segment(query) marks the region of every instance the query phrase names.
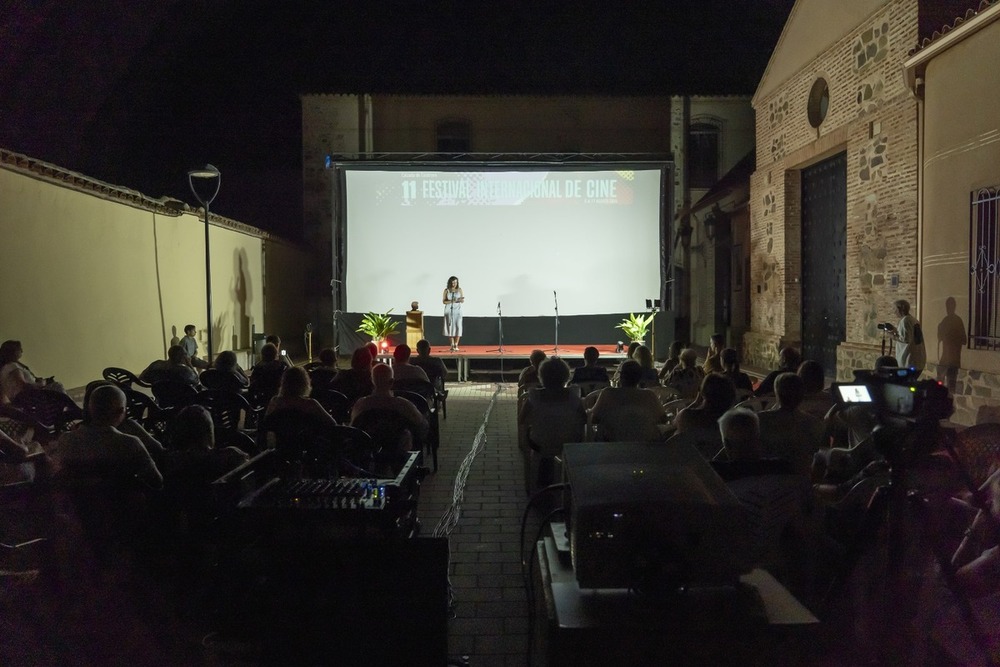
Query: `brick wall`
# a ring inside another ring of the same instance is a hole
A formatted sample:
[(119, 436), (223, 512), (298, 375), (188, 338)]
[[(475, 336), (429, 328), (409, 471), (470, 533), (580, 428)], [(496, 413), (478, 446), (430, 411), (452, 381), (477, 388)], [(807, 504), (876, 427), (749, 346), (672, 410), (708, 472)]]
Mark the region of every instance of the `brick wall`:
[[(812, 62), (803, 62), (796, 74), (766, 97), (756, 100), (757, 170), (751, 180), (751, 330), (745, 338), (744, 357), (748, 365), (770, 367), (780, 344), (800, 345), (801, 313), (800, 169), (846, 151), (847, 179), (846, 339), (838, 352), (837, 377), (849, 378), (853, 367), (877, 356), (879, 338), (876, 323), (892, 319), (892, 301), (902, 298), (917, 302), (917, 105), (902, 81), (902, 64), (917, 38), (917, 1), (900, 0), (890, 3), (857, 25)], [(810, 125), (808, 111), (810, 92), (818, 78), (826, 79), (830, 93), (827, 115), (818, 128)]]

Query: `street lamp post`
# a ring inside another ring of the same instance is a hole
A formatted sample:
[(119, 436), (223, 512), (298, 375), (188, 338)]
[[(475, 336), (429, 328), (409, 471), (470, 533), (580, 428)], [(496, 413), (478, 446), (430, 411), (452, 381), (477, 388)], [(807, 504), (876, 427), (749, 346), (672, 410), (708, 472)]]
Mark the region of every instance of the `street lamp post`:
[[(210, 205), (217, 195), (221, 184), (221, 174), (217, 168), (207, 163), (204, 167), (188, 170), (189, 185), (192, 192), (204, 209), (206, 293), (207, 321), (207, 351), (206, 358), (208, 363), (212, 363), (213, 347), (213, 338), (212, 334), (213, 328), (212, 301), (209, 219), (209, 213)], [(214, 178), (214, 190), (205, 198), (195, 186), (195, 178), (200, 182), (209, 182), (206, 190), (212, 187), (210, 183)]]

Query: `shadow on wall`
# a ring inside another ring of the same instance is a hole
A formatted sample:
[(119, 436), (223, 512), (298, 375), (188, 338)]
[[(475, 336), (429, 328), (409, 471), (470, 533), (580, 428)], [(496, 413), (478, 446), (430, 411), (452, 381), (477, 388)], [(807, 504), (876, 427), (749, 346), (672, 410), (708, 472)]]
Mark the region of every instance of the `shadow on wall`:
[(958, 370), (961, 366), (961, 353), (968, 340), (966, 329), (963, 320), (955, 313), (956, 307), (956, 301), (954, 297), (948, 297), (945, 301), (946, 314), (938, 326), (938, 353), (939, 357), (937, 375), (938, 381), (944, 382), (951, 393), (955, 393)]
[(234, 252), (234, 278), (231, 284), (230, 294), (235, 304), (234, 320), (233, 349), (249, 348), (251, 344), (251, 326), (250, 307), (252, 300), (253, 290), (247, 270), (248, 260), (245, 248), (236, 248)]

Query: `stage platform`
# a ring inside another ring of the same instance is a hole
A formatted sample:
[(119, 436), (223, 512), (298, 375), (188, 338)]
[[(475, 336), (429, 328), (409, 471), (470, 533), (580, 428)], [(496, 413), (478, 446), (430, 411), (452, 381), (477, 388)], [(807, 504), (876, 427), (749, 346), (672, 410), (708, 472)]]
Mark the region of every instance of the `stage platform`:
[[(519, 373), (528, 363), (528, 358), (533, 350), (540, 349), (550, 356), (557, 356), (567, 361), (571, 367), (582, 365), (583, 350), (591, 344), (575, 344), (559, 345), (558, 351), (551, 343), (534, 345), (504, 345), (502, 352), (496, 346), (476, 345), (461, 345), (458, 352), (451, 351), (448, 346), (432, 346), (430, 355), (440, 358), (450, 370), (454, 368), (458, 382), (468, 382), (472, 372), (503, 373)], [(592, 345), (600, 351), (600, 361), (606, 365), (611, 360), (616, 365), (627, 357), (623, 352), (615, 352), (616, 345)], [(391, 353), (378, 355), (380, 361), (392, 361)]]

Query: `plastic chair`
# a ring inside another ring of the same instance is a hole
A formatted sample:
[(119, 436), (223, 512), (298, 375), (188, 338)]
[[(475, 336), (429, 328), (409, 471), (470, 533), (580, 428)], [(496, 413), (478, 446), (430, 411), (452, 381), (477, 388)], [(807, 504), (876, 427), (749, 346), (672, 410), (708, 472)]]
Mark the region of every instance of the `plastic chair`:
[(395, 477), (409, 456), (403, 445), (408, 433), (412, 444), (412, 449), (420, 451), (423, 446), (413, 432), (413, 428), (409, 421), (399, 413), (390, 409), (371, 409), (364, 411), (354, 419), (352, 426), (361, 429), (371, 437), (376, 454), (375, 471), (379, 476)]
[(347, 424), (350, 420), (351, 401), (346, 395), (341, 392), (331, 389), (318, 389), (314, 388), (309, 396), (317, 401), (339, 424)]
[(959, 459), (958, 463), (964, 467), (977, 487), (981, 486), (987, 479), (993, 467), (1000, 463), (1000, 423), (982, 423), (967, 428), (956, 434), (954, 446)]
[(199, 377), (200, 382), (206, 389), (213, 390), (227, 391), (231, 393), (241, 393), (246, 389), (247, 385), (243, 384), (235, 374), (227, 371), (223, 371), (213, 368), (209, 368), (202, 372)]
[(212, 416), (216, 430), (239, 430), (251, 409), (249, 402), (240, 394), (225, 390), (217, 389), (210, 389), (195, 393), (194, 404), (204, 406)]
[(782, 546), (782, 539), (788, 530), (798, 530), (801, 536), (807, 506), (811, 499), (812, 487), (808, 480), (800, 475), (789, 474), (785, 475), (763, 475), (740, 478), (726, 484), (747, 510), (750, 533), (750, 559), (753, 564), (777, 574), (791, 566), (789, 555)]
[(198, 391), (194, 386), (186, 383), (174, 380), (163, 380), (157, 382), (152, 385), (152, 392), (158, 405), (162, 408), (172, 408), (179, 409), (192, 404), (197, 396)]
[(755, 412), (761, 412), (767, 410), (776, 400), (772, 394), (768, 396), (758, 397), (751, 397), (737, 404), (735, 407), (740, 407), (749, 409)]
[(11, 405), (25, 413), (41, 424), (52, 435), (57, 435), (65, 431), (69, 430), (84, 419), (83, 410), (68, 396), (60, 391), (40, 390), (23, 390), (11, 401)]
[(135, 374), (125, 369), (116, 367), (108, 367), (103, 370), (102, 377), (106, 380), (123, 388), (130, 388), (134, 385), (145, 387), (150, 387), (151, 385), (143, 381)]
[(437, 414), (431, 407), (432, 402), (418, 392), (394, 389), (394, 395), (409, 400), (428, 421), (429, 427), (426, 437), (422, 439), (417, 438), (414, 433), (414, 449), (419, 442), (422, 451), (424, 444), (431, 454), (435, 472), (438, 468), (438, 451), (440, 443), (440, 432)]

